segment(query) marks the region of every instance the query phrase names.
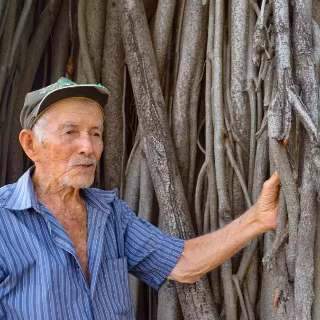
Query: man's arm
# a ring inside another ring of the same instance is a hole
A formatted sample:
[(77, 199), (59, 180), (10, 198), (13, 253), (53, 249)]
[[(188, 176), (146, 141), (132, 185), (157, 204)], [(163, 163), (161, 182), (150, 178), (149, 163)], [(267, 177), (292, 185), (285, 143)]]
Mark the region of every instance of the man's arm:
[(225, 262), (248, 243), (248, 242), (264, 232), (274, 229), (276, 226), (278, 206), (278, 198), (280, 186), (280, 181), (279, 176), (275, 173), (271, 178), (264, 183), (262, 191), (256, 203), (247, 211), (242, 215), (223, 228), (212, 233), (201, 236), (185, 241), (185, 246), (184, 251), (177, 264), (169, 276), (170, 279), (185, 283), (193, 283), (200, 279), (204, 274)]

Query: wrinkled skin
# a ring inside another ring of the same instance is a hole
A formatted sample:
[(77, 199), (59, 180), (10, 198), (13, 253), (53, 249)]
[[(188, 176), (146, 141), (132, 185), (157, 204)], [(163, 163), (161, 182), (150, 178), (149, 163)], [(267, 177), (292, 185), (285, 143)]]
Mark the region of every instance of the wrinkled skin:
[(101, 110), (96, 104), (83, 100), (69, 99), (61, 100), (50, 107), (40, 118), (36, 124), (36, 129), (41, 131), (44, 139), (38, 139), (34, 131), (28, 130), (22, 130), (20, 134), (20, 140), (25, 152), (35, 164), (34, 182), (36, 183), (41, 180), (41, 186), (46, 185), (46, 189), (54, 190), (58, 191), (67, 188), (78, 188), (89, 187), (93, 182), (95, 169), (102, 152), (103, 146), (102, 138), (103, 124), (103, 118)]

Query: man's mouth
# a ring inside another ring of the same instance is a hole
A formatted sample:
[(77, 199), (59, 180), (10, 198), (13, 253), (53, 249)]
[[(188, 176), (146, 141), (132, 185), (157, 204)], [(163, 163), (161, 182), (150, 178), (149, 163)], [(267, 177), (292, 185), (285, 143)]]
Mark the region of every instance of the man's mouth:
[(74, 159), (74, 160), (70, 162), (70, 169), (90, 169), (95, 169), (97, 163), (93, 160), (95, 159)]
[(77, 165), (77, 167), (86, 168), (92, 168), (95, 166), (92, 164), (83, 164), (81, 165)]

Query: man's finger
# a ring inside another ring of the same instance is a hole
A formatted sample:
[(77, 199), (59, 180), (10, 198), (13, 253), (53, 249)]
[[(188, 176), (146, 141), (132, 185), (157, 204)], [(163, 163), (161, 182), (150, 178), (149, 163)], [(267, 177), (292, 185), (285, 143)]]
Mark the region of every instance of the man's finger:
[(270, 178), (266, 181), (268, 185), (276, 186), (280, 186), (281, 184), (281, 182), (279, 174), (275, 171)]

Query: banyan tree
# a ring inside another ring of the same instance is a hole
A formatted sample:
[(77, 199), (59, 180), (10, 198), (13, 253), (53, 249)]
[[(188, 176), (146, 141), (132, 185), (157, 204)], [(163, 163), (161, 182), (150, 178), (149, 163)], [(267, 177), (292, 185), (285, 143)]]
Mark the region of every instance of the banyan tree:
[(185, 239), (213, 231), (229, 223), (256, 201), (264, 181), (276, 170), (282, 179), (278, 228), (249, 243), (241, 252), (193, 285), (167, 281), (157, 293), (134, 278), (130, 278), (137, 319), (146, 320), (255, 320), (287, 319), (302, 320), (320, 319), (320, 229), (318, 196), (320, 176), (319, 94), (320, 38), (320, 1), (316, 0), (87, 0), (3, 0), (0, 4), (0, 186), (14, 181), (32, 164), (23, 154), (17, 139), (20, 128), (19, 115), (26, 93), (54, 82), (62, 75), (80, 83), (101, 83), (110, 89), (111, 96), (105, 108), (104, 152), (96, 176), (95, 186), (106, 189), (117, 188), (120, 195), (138, 215), (152, 222), (166, 232)]

